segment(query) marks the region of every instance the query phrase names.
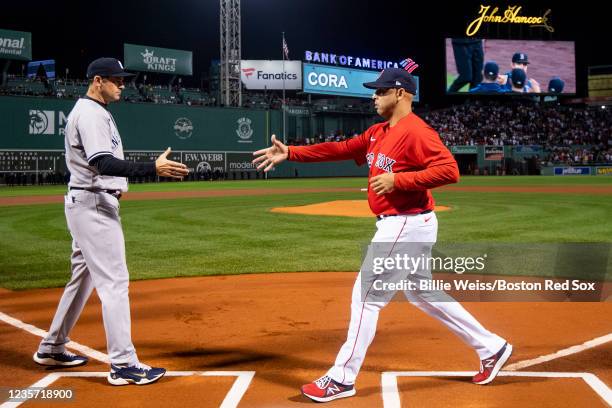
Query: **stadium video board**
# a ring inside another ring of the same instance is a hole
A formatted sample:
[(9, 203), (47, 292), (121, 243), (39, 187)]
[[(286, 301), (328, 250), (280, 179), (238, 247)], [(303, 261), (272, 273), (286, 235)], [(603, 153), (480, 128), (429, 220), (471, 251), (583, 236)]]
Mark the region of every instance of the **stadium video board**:
[(488, 94), (506, 93), (510, 94), (523, 93), (546, 94), (576, 94), (575, 42), (571, 41), (500, 40), (496, 39), (448, 38), (445, 40), (446, 62), (446, 94), (477, 94), (481, 93)]
[(55, 60), (42, 60), (40, 61), (32, 61), (27, 63), (27, 70), (26, 74), (28, 78), (33, 78), (42, 74), (41, 69), (48, 79), (55, 79), (56, 75), (55, 68)]
[[(381, 72), (346, 68), (334, 66), (313, 64), (303, 63), (303, 89), (305, 93), (309, 93), (352, 97), (371, 98), (374, 90), (363, 87), (363, 83), (375, 81)], [(419, 81), (417, 76), (414, 76), (417, 84), (417, 93), (413, 99), (414, 103), (419, 101)]]

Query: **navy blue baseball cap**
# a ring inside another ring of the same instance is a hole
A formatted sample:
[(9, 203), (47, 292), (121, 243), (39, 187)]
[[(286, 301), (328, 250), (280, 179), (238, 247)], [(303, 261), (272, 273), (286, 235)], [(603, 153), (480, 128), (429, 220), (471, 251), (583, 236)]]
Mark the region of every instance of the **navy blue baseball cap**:
[(103, 77), (126, 77), (135, 75), (125, 71), (123, 66), (121, 62), (114, 58), (98, 58), (90, 63), (87, 69), (87, 78), (91, 79), (92, 78), (97, 75)]
[(496, 79), (499, 73), (499, 68), (498, 64), (494, 61), (488, 61), (484, 66), (484, 75), (489, 79)]
[(548, 91), (552, 93), (560, 93), (563, 91), (564, 85), (564, 81), (562, 80), (558, 77), (553, 77), (549, 82), (548, 87)]
[(511, 72), (511, 79), (512, 83), (515, 87), (522, 88), (524, 87), (527, 77), (526, 79), (526, 74), (524, 70), (520, 68), (514, 68)]
[(514, 53), (512, 58), (512, 62), (515, 63), (529, 64), (528, 57), (527, 55), (528, 54), (516, 52), (518, 53)]
[(416, 81), (412, 75), (403, 69), (397, 68), (389, 68), (382, 71), (376, 81), (363, 83), (363, 86), (370, 89), (389, 88), (402, 88), (411, 94), (416, 95), (417, 86), (416, 85)]

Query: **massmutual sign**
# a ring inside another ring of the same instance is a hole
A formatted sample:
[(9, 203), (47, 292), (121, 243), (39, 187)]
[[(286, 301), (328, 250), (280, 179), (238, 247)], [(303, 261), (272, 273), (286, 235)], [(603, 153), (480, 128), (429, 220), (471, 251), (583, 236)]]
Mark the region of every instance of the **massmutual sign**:
[(32, 50), (31, 33), (18, 31), (4, 30), (0, 30), (0, 59), (19, 60), (23, 60), (30, 61), (32, 58)]
[(129, 44), (124, 44), (124, 60), (126, 69), (136, 71), (153, 72), (177, 75), (192, 75), (192, 52), (180, 50), (149, 46)]

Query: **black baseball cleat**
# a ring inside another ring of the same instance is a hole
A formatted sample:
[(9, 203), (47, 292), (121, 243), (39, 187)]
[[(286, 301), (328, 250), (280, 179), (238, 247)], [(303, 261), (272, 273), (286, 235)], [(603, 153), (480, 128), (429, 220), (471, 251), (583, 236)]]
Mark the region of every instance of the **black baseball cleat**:
[(141, 363), (136, 364), (138, 365), (128, 366), (123, 366), (111, 364), (111, 370), (107, 377), (107, 379), (110, 384), (118, 386), (131, 384), (142, 385), (153, 383), (165, 375), (166, 371), (164, 368), (159, 368), (151, 367)]
[(33, 359), (37, 364), (45, 366), (52, 366), (75, 367), (79, 366), (84, 365), (88, 362), (88, 358), (84, 356), (77, 355), (68, 351), (64, 351), (60, 353), (43, 353), (37, 352), (33, 354)]

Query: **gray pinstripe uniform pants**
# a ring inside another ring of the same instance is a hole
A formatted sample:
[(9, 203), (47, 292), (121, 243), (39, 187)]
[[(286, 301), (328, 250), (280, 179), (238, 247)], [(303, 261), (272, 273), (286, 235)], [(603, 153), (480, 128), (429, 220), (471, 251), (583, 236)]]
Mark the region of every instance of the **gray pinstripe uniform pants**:
[(72, 276), (65, 288), (47, 336), (40, 343), (38, 352), (49, 353), (63, 352), (66, 343), (70, 341), (68, 335), (78, 319), (86, 302), (95, 288), (101, 301), (108, 353), (112, 364), (135, 364), (138, 360), (131, 339), (131, 321), (128, 291), (129, 283), (129, 275), (126, 263), (124, 238), (119, 213), (119, 200), (106, 192), (94, 192), (82, 190), (72, 190), (67, 193), (65, 201), (65, 213), (69, 230), (73, 238), (72, 245), (71, 268)]

